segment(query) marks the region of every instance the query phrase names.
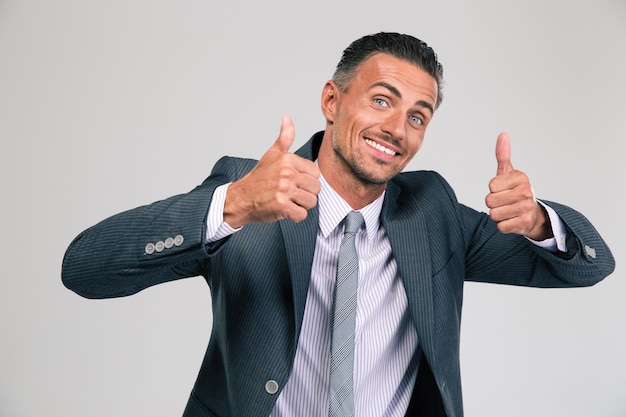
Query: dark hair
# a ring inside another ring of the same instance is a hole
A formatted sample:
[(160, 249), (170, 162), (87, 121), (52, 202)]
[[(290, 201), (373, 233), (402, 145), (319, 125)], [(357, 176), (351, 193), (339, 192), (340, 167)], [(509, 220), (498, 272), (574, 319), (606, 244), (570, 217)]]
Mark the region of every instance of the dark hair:
[(442, 101), (443, 75), (443, 66), (437, 61), (437, 56), (433, 49), (424, 42), (412, 36), (404, 34), (383, 32), (365, 36), (355, 41), (343, 51), (342, 57), (336, 68), (333, 79), (342, 90), (347, 90), (360, 64), (376, 53), (385, 53), (415, 65), (429, 74), (437, 81), (437, 101), (434, 108), (438, 108)]

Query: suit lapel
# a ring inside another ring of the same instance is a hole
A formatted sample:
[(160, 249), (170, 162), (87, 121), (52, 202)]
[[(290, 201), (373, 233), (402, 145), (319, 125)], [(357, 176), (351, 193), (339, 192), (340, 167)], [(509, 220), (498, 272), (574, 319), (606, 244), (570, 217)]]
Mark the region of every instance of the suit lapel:
[(408, 300), (409, 309), (417, 331), (421, 348), (429, 358), (433, 358), (433, 306), (431, 261), (429, 237), (426, 219), (419, 206), (410, 201), (403, 201), (400, 189), (395, 183), (389, 182), (381, 217), (382, 224), (388, 236), (398, 268), (398, 272), (403, 282)]
[[(319, 215), (318, 206), (309, 210), (306, 219), (299, 223), (295, 223), (289, 220), (283, 220), (279, 221), (283, 236), (292, 285), (296, 330), (295, 335), (297, 339), (300, 333), (308, 291), (319, 223)], [(295, 152), (299, 156), (313, 161), (317, 159), (317, 154), (324, 132), (318, 132), (304, 145)]]
[(310, 280), (316, 241), (317, 231), (319, 224), (318, 219), (319, 215), (317, 206), (308, 211), (307, 218), (299, 223), (295, 223), (289, 220), (282, 220), (279, 222), (283, 235), (288, 263), (291, 279), (294, 304), (296, 331), (295, 336), (299, 337)]

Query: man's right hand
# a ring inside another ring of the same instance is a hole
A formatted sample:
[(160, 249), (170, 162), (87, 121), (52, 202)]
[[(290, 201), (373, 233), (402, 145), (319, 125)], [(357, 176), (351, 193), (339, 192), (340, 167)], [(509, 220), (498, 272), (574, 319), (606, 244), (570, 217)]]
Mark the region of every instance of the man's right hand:
[(295, 222), (303, 221), (307, 215), (307, 210), (313, 208), (317, 203), (317, 195), (320, 190), (319, 176), (321, 172), (315, 163), (289, 152), (290, 148), (294, 141), (295, 131), (292, 120), (289, 116), (283, 116), (279, 136), (275, 142), (261, 158), (255, 168), (242, 178), (234, 182), (228, 187), (224, 210), (224, 221), (234, 228), (238, 228), (248, 223), (255, 222), (271, 222), (287, 218)]

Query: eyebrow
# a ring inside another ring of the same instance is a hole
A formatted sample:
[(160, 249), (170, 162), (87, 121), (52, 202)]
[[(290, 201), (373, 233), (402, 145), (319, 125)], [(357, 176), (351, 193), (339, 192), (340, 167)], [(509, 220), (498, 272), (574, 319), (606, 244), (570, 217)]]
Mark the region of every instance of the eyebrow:
[[(372, 85), (372, 88), (378, 86), (385, 88), (391, 92), (392, 94), (398, 98), (402, 98), (402, 96), (399, 90), (395, 87), (385, 82), (379, 82)], [(421, 100), (416, 102), (416, 104), (422, 107), (429, 109), (431, 112), (431, 114), (434, 114), (434, 109), (433, 105), (426, 101)]]

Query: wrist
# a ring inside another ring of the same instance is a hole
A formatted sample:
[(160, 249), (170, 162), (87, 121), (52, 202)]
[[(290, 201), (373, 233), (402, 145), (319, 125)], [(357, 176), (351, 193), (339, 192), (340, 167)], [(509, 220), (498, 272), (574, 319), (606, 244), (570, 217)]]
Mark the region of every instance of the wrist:
[(242, 213), (246, 213), (250, 211), (245, 209), (245, 200), (239, 196), (245, 195), (245, 190), (243, 190), (239, 182), (234, 182), (230, 184), (226, 193), (226, 197), (224, 202), (223, 219), (232, 229), (237, 229), (249, 222)]
[(534, 226), (530, 232), (525, 236), (536, 241), (542, 241), (554, 237), (552, 230), (551, 223), (547, 212), (543, 206), (536, 201), (537, 218)]

